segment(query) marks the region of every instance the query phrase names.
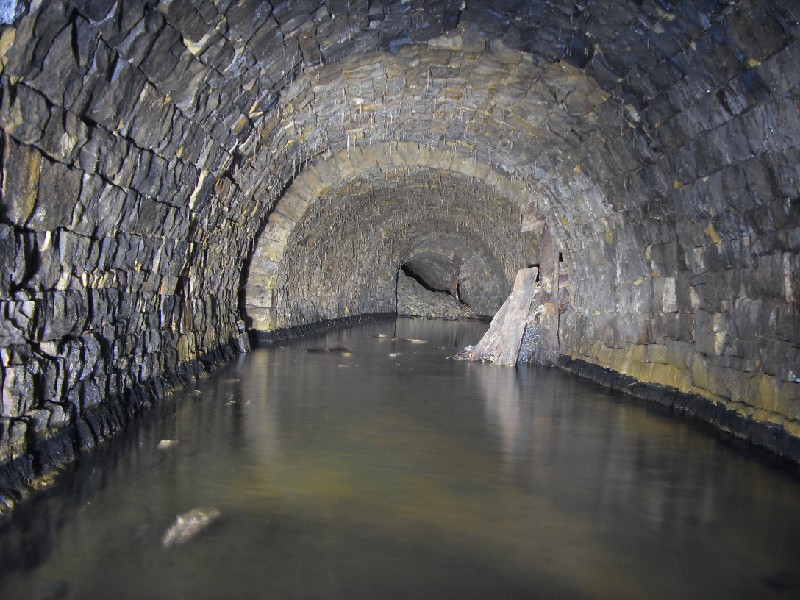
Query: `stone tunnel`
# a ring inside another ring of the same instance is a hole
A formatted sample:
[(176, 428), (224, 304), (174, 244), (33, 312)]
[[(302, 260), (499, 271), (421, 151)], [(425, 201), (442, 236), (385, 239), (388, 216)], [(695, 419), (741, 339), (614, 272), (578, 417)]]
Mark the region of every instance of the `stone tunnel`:
[(564, 368), (698, 414), (721, 428), (799, 460), (800, 454), (800, 4), (793, 0), (272, 0), (3, 0), (0, 4), (0, 126), (3, 130), (0, 220), (0, 487), (7, 507), (40, 477), (96, 445), (182, 383), (249, 347), (248, 342), (340, 319), (397, 312), (399, 274), (412, 271), (432, 289), (449, 290), (478, 315), (492, 315), (508, 294), (518, 269), (538, 264), (544, 282), (561, 263), (569, 273), (569, 306), (559, 318), (556, 362)]

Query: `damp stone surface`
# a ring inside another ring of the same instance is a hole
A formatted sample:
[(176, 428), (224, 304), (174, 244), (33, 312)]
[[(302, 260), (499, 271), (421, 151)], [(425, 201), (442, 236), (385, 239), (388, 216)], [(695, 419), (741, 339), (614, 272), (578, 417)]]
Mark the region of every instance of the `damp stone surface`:
[(484, 316), (501, 306), (520, 268), (538, 267), (541, 299), (553, 321), (541, 334), (552, 350), (547, 362), (679, 407), (786, 456), (800, 457), (800, 6), (795, 0), (566, 1), (419, 0), (242, 2), (199, 0), (9, 0), (0, 3), (0, 497), (5, 510), (82, 451), (92, 448), (173, 390), (245, 350), (258, 331), (277, 336), (328, 321), (397, 312), (397, 276), (405, 268), (426, 273), (430, 285)]

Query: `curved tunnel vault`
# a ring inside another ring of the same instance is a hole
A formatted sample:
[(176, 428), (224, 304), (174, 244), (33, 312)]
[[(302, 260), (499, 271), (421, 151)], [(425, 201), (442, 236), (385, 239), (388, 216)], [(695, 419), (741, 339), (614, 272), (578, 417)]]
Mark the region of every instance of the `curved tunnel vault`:
[(534, 236), (521, 230), (521, 204), (528, 196), (524, 189), (504, 177), (477, 171), (475, 161), (455, 161), (436, 152), (422, 158), (415, 144), (375, 144), (311, 165), (308, 172), (301, 173), (278, 203), (256, 245), (247, 276), (245, 311), (254, 329), (268, 331), (358, 314), (396, 312), (396, 278), (401, 266), (426, 254), (440, 254), (450, 262), (465, 295), (482, 314), (491, 314), (510, 291), (510, 282), (518, 269), (535, 261), (537, 249)]
[(0, 122), (3, 131), (0, 227), (0, 465), (3, 489), (17, 490), (110, 434), (175, 384), (243, 348), (238, 299), (242, 270), (249, 264), (248, 297), (264, 296), (246, 311), (272, 328), (390, 308), (393, 273), (438, 236), (463, 236), (509, 282), (517, 267), (558, 251), (570, 260), (571, 305), (560, 321), (560, 352), (569, 359), (706, 399), (720, 427), (761, 425), (758, 443), (800, 439), (800, 165), (800, 13), (794, 0), (552, 2), (431, 0), (355, 2), (239, 2), (111, 0), (16, 1), (0, 10)]

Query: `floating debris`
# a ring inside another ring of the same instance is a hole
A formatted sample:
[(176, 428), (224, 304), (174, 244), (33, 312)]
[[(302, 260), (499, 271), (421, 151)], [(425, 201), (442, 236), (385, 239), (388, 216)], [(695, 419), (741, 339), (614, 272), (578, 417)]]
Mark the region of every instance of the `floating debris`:
[(334, 346), (330, 347), (306, 348), (301, 350), (311, 353), (339, 353), (346, 356), (351, 356), (352, 352), (350, 349), (343, 346)]
[(413, 344), (424, 344), (429, 342), (426, 340), (419, 339), (413, 338), (409, 338), (404, 341), (406, 341)]
[(171, 527), (167, 530), (162, 538), (162, 545), (167, 548), (175, 544), (180, 544), (186, 542), (208, 526), (220, 516), (220, 512), (214, 508), (195, 508), (187, 512), (177, 516), (175, 521)]
[(401, 353), (389, 353), (388, 356), (390, 358), (395, 358), (399, 356), (400, 356)]
[(164, 450), (172, 448), (178, 444), (178, 439), (161, 439), (157, 445), (157, 450)]
[(200, 390), (192, 390), (190, 393), (190, 395), (196, 396), (200, 396), (204, 393)]
[(475, 345), (467, 345), (464, 349), (457, 353), (453, 356), (448, 358), (456, 360), (469, 360), (469, 358), (475, 349)]

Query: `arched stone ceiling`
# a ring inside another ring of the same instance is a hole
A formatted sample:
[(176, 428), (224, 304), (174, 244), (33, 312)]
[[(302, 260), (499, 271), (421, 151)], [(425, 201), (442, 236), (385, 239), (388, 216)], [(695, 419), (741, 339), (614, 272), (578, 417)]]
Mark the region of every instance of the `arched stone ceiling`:
[[(800, 435), (798, 284), (800, 268), (800, 116), (798, 112), (800, 9), (794, 0), (480, 1), (476, 0), (340, 1), (117, 0), (19, 1), (4, 2), (0, 17), (0, 126), (3, 130), (0, 229), (0, 300), (2, 304), (2, 402), (0, 406), (0, 463), (27, 458), (59, 430), (89, 446), (160, 393), (159, 382), (216, 357), (238, 336), (238, 286), (257, 238), (306, 174), (348, 152), (369, 160), (375, 148), (411, 145), (435, 158), (420, 185), (451, 177), (469, 192), (469, 176), (452, 166), (461, 163), (486, 174), (487, 194), (520, 204), (520, 221), (539, 221), (568, 252), (576, 294), (563, 320), (562, 352), (649, 381), (699, 394), (752, 418)], [(349, 193), (343, 176), (333, 187)], [(346, 198), (328, 194), (335, 205)]]
[[(296, 79), (278, 105), (283, 118), (281, 130), (273, 134), (270, 155), (292, 155), (292, 170), (303, 171), (277, 206), (274, 219), (266, 227), (266, 239), (283, 240), (295, 223), (288, 223), (280, 207), (285, 201), (295, 207), (298, 187), (306, 204), (327, 195), (355, 171), (366, 177), (373, 171), (372, 195), (379, 195), (384, 170), (405, 169), (407, 174), (425, 165), (433, 178), (455, 172), (497, 187), (516, 207), (516, 212), (502, 211), (517, 230), (524, 213), (533, 207), (567, 238), (579, 233), (589, 238), (600, 217), (611, 213), (598, 189), (581, 172), (578, 161), (586, 149), (569, 146), (580, 138), (589, 138), (597, 128), (594, 110), (609, 98), (593, 81), (565, 62), (536, 66), (529, 55), (508, 49), (501, 43), (490, 44), (476, 32), (458, 31), (422, 44), (402, 48), (396, 57), (368, 53), (347, 58), (331, 66), (321, 66)], [(351, 303), (361, 307), (358, 312), (382, 312), (394, 308), (385, 301), (374, 306), (329, 297), (328, 303), (340, 307), (340, 312), (291, 311), (328, 318), (349, 316)], [(514, 261), (503, 260), (507, 279), (530, 258), (520, 253)], [(307, 160), (330, 155), (337, 147), (342, 149), (305, 177)], [(297, 291), (299, 302), (313, 303), (307, 285), (286, 287)], [(468, 184), (459, 186), (454, 195), (467, 198), (475, 193)], [(278, 319), (274, 326), (297, 325), (294, 319)], [(516, 246), (508, 233), (498, 238), (511, 248)], [(278, 278), (278, 270), (265, 263), (269, 276)], [(412, 178), (393, 175), (411, 189)], [(552, 132), (568, 132), (568, 142)], [(412, 202), (406, 210), (413, 215), (418, 209)], [(324, 297), (332, 292), (321, 286), (318, 292)], [(257, 257), (253, 263), (258, 269), (263, 261)], [(262, 244), (262, 251), (269, 252), (269, 244)], [(497, 236), (498, 230), (480, 235)], [(260, 304), (267, 298), (259, 291)], [(350, 187), (345, 194), (356, 195)], [(574, 93), (575, 101), (565, 100)], [(483, 211), (473, 210), (475, 218)]]
[(521, 231), (520, 206), (530, 198), (523, 187), (469, 159), (456, 160), (440, 152), (421, 152), (414, 143), (394, 143), (353, 149), (314, 164), (299, 175), (278, 203), (260, 237), (250, 268), (248, 287), (248, 315), (259, 329), (268, 330), (361, 313), (394, 311), (394, 280), (400, 265), (435, 236), (460, 235), (484, 248), (486, 258), (499, 263), (506, 295), (515, 271), (536, 258), (532, 238)]

